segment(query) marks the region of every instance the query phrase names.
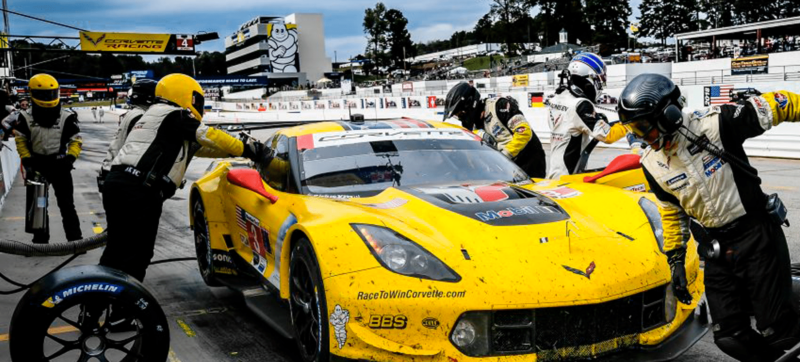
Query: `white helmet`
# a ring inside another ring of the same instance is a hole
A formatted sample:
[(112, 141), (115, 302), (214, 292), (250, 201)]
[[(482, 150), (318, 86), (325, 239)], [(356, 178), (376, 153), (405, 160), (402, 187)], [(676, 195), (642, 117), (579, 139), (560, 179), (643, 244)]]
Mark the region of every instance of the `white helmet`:
[(569, 63), (568, 68), (571, 76), (576, 76), (584, 78), (590, 82), (594, 87), (596, 91), (596, 96), (600, 97), (600, 92), (606, 82), (606, 66), (603, 60), (597, 55), (593, 53), (584, 52), (575, 56)]

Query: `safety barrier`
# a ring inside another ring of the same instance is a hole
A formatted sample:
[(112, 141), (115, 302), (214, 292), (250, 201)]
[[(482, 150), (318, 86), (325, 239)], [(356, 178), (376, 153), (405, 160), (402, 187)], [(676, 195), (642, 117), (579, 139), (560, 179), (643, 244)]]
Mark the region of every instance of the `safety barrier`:
[(1, 146), (0, 147), (0, 211), (2, 209), (6, 196), (9, 193), (12, 186), (19, 171), (20, 165), (20, 161), (16, 149), (16, 145), (13, 141), (0, 141)]
[[(362, 113), (366, 119), (409, 117), (426, 120), (441, 120), (443, 110), (444, 92), (434, 91), (423, 95), (405, 96), (396, 96), (377, 94), (370, 96), (284, 102), (262, 101), (238, 102), (215, 102), (214, 107), (219, 112), (209, 112), (206, 119), (230, 122), (317, 120), (339, 120), (348, 119), (350, 113)], [(755, 156), (800, 159), (800, 124), (782, 124), (761, 136), (747, 141), (744, 146), (749, 156)], [(681, 86), (681, 91), (688, 98), (687, 111), (711, 106), (708, 94), (720, 90), (713, 87), (754, 88), (764, 92), (782, 89), (800, 93), (800, 75), (797, 80), (752, 83), (745, 80), (753, 79), (751, 75), (725, 76), (725, 81), (738, 80), (742, 82), (720, 83), (705, 85), (693, 85)], [(534, 131), (543, 143), (549, 143), (550, 132), (547, 119), (548, 113), (541, 103), (531, 104), (531, 97), (536, 96), (538, 100), (546, 99), (554, 91), (522, 91), (516, 88), (513, 92), (481, 93), (490, 96), (509, 96), (515, 98), (519, 103), (523, 113), (532, 125)], [(616, 104), (601, 104), (597, 106), (613, 121), (617, 118), (615, 112)], [(605, 90), (611, 96), (616, 98), (622, 90), (622, 86)], [(625, 141), (620, 141), (612, 147), (626, 147)], [(790, 74), (778, 74), (784, 78)]]

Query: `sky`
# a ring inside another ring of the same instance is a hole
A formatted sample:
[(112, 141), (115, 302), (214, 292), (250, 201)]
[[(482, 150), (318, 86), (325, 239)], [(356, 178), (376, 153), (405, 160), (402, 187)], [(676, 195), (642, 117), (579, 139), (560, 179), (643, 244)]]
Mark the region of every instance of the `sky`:
[[(365, 9), (375, 5), (376, 0), (161, 0), (111, 0), (95, 1), (73, 0), (7, 0), (10, 10), (62, 23), (83, 29), (95, 31), (169, 33), (190, 34), (202, 31), (217, 32), (223, 37), (231, 34), (242, 24), (257, 16), (283, 16), (297, 12), (323, 13), (326, 44), (326, 52), (331, 58), (341, 61), (364, 51), (366, 40), (362, 25)], [(480, 17), (489, 11), (491, 0), (384, 0), (386, 7), (400, 10), (409, 21), (408, 28), (414, 42), (424, 42), (440, 39), (448, 39), (454, 31), (471, 30)], [(77, 31), (28, 19), (10, 13), (9, 19), (11, 35), (50, 35), (77, 36)], [(197, 51), (223, 51), (225, 42), (221, 39), (199, 45)], [(637, 7), (641, 0), (630, 0), (633, 11), (632, 22), (639, 14)]]

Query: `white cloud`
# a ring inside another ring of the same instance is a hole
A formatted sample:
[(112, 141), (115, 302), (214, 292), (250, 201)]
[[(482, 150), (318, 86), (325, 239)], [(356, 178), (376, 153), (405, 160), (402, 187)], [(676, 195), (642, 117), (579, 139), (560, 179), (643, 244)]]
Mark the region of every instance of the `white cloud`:
[[(366, 37), (362, 35), (357, 36), (331, 37), (325, 39), (326, 47), (326, 54), (333, 60), (337, 59), (341, 61), (348, 59), (349, 57), (364, 53), (367, 41)], [(334, 55), (334, 51), (336, 51), (336, 58)]]

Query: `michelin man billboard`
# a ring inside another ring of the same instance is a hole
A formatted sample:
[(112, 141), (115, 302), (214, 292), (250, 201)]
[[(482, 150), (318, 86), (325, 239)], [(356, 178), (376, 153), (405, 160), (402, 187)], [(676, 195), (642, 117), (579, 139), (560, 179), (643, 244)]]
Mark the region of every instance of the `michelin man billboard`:
[(298, 39), (297, 24), (271, 23), (267, 25), (269, 56), (273, 73), (295, 73), (300, 71), (299, 66)]

